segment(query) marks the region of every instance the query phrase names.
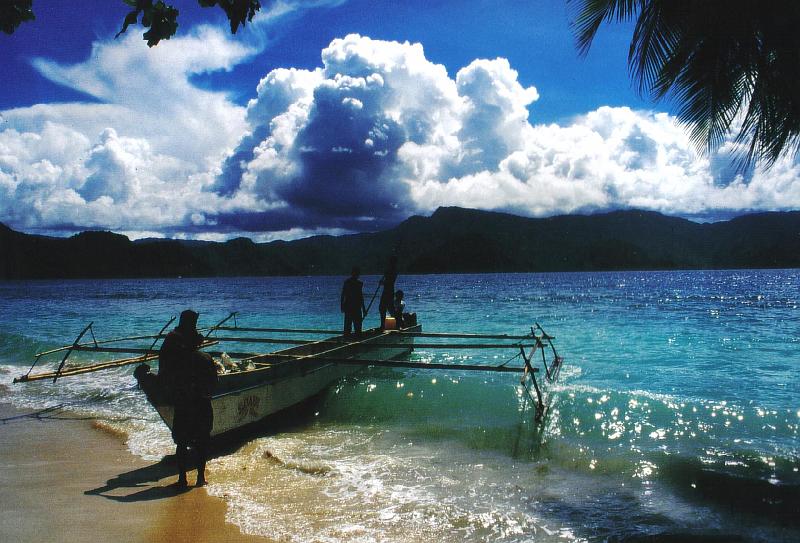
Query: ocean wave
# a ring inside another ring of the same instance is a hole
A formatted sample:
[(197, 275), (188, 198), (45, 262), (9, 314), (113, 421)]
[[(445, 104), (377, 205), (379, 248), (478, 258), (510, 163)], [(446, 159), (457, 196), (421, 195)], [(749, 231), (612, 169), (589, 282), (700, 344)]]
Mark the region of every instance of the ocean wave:
[(323, 476), (330, 474), (332, 470), (330, 467), (323, 464), (310, 462), (285, 461), (269, 450), (265, 450), (261, 455), (261, 457), (269, 462), (280, 466), (286, 469), (294, 470), (308, 475)]
[(102, 300), (149, 300), (165, 298), (169, 298), (168, 292), (161, 292), (155, 291), (143, 290), (141, 291), (126, 291), (122, 292), (118, 291), (112, 292), (98, 292), (87, 294), (87, 298)]
[(20, 366), (29, 365), (33, 362), (36, 353), (48, 348), (42, 341), (30, 335), (0, 331), (0, 363), (18, 365)]
[[(397, 542), (415, 540), (458, 541), (505, 540), (541, 529), (532, 515), (514, 508), (498, 509), (484, 504), (474, 508), (474, 500), (464, 500), (460, 494), (468, 472), (439, 472), (431, 467), (430, 461), (437, 465), (444, 452), (430, 450), (423, 444), (416, 447), (406, 445), (392, 454), (383, 453), (386, 435), (370, 431), (330, 430), (320, 428), (300, 435), (265, 438), (244, 447), (234, 455), (214, 461), (215, 481), (209, 488), (210, 493), (224, 498), (229, 504), (228, 517), (245, 531), (283, 541), (309, 541), (309, 534), (313, 533), (313, 540), (330, 542), (371, 541)], [(321, 473), (314, 469), (307, 473), (310, 466), (325, 466)], [(451, 459), (457, 464), (464, 459), (459, 457)], [(243, 476), (252, 484), (242, 485)], [(473, 488), (481, 488), (479, 480)]]

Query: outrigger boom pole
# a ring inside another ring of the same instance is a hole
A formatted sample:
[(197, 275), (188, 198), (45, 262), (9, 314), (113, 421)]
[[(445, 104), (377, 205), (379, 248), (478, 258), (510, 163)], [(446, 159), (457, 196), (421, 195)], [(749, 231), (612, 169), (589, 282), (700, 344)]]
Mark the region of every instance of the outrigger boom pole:
[[(532, 334), (521, 335), (493, 334), (457, 333), (408, 332), (401, 330), (390, 330), (389, 333), (410, 337), (447, 338), (472, 339), (496, 339), (519, 340), (532, 340)], [(309, 329), (281, 328), (243, 327), (215, 326), (215, 330), (242, 332), (260, 332), (283, 333), (303, 333), (312, 334), (335, 335), (341, 334), (341, 330)], [(554, 340), (555, 336), (546, 336)]]
[[(147, 339), (160, 339), (166, 336), (162, 332), (158, 334), (143, 335), (117, 338), (89, 343), (77, 343), (41, 352), (34, 356), (38, 358), (71, 349), (101, 352), (129, 352), (133, 353), (142, 352), (142, 349), (106, 348), (99, 346), (115, 343)], [(490, 334), (456, 333), (434, 333), (390, 331), (391, 335), (409, 337), (467, 339), (513, 340), (532, 340), (533, 336), (529, 334), (525, 335)], [(276, 333), (297, 333), (334, 335), (341, 334), (340, 330), (284, 328), (238, 327), (216, 325), (208, 328), (200, 328), (199, 331), (267, 332)], [(280, 341), (276, 339), (268, 342), (279, 344), (301, 344), (312, 340), (292, 340)], [(232, 317), (228, 315), (222, 322), (228, 321)], [(545, 339), (555, 339), (554, 336), (546, 336)], [(444, 347), (446, 344), (437, 344), (437, 347)], [(224, 341), (224, 337), (219, 339)]]
[[(521, 367), (516, 367), (500, 365), (460, 364), (435, 363), (415, 362), (399, 360), (343, 358), (330, 356), (321, 356), (310, 359), (317, 361), (324, 361), (344, 365), (371, 366), (398, 368), (408, 368), (428, 370), (439, 369), (462, 371), (483, 371), (507, 373), (519, 373), (523, 371)], [(282, 355), (274, 355), (277, 357), (289, 358)], [(538, 372), (538, 367), (533, 369)]]

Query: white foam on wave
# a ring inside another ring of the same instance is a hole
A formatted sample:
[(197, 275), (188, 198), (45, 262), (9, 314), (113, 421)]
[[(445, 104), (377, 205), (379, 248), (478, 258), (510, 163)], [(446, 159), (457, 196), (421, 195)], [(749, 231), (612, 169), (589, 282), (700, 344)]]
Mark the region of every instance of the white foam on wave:
[(73, 377), (64, 377), (54, 383), (50, 380), (11, 384), (12, 379), (23, 374), (23, 367), (11, 365), (0, 365), (0, 381), (9, 382), (0, 398), (18, 408), (35, 410), (59, 408), (67, 411), (101, 420), (113, 431), (127, 436), (126, 445), (132, 453), (149, 461), (155, 461), (172, 452), (173, 447), (169, 431), (161, 422), (156, 412), (147, 402), (143, 393), (139, 391), (129, 367)]
[(166, 455), (173, 453), (175, 448), (169, 429), (159, 420), (150, 422), (142, 421), (132, 421), (127, 425), (126, 432), (128, 436), (126, 444), (130, 452), (148, 461), (159, 461)]
[(510, 487), (507, 480), (515, 480), (513, 460), (491, 453), (478, 453), (459, 444), (411, 443), (389, 430), (312, 428), (304, 432), (257, 439), (233, 454), (213, 461), (211, 467), (214, 482), (208, 488), (210, 494), (226, 499), (228, 506), (228, 520), (236, 524), (245, 532), (283, 541), (355, 542), (368, 541), (402, 542), (423, 540), (452, 541), (515, 540), (524, 534), (541, 533), (542, 525), (522, 502), (500, 487)]

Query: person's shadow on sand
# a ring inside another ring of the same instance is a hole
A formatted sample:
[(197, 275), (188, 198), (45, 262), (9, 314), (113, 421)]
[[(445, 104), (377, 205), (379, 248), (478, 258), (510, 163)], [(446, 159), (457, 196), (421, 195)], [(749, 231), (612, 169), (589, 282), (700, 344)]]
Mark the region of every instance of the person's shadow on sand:
[[(192, 486), (182, 487), (176, 484), (153, 486), (165, 478), (177, 477), (178, 471), (175, 455), (164, 456), (158, 463), (120, 474), (106, 482), (103, 486), (85, 491), (84, 495), (95, 495), (119, 502), (131, 502), (155, 500), (173, 497), (191, 490)], [(212, 442), (208, 457), (210, 459), (231, 454), (250, 440), (288, 430), (305, 425), (313, 414), (317, 411), (327, 392), (323, 392), (303, 402), (248, 427), (229, 433), (227, 440)], [(119, 495), (112, 492), (120, 489), (139, 490), (125, 495)], [(187, 467), (191, 470), (196, 469), (194, 454)]]
[[(174, 454), (165, 456), (157, 463), (120, 474), (106, 481), (105, 485), (89, 490), (84, 491), (84, 495), (95, 495), (119, 502), (131, 502), (155, 500), (172, 497), (186, 492), (192, 488), (175, 484), (156, 485), (166, 478), (172, 479), (178, 475), (177, 461)], [(233, 453), (245, 442), (256, 437), (269, 434), (255, 428), (246, 432), (236, 435), (237, 439), (227, 442), (213, 443), (209, 455), (209, 459), (225, 456)], [(196, 459), (192, 453), (191, 459), (187, 467), (191, 471), (196, 469)], [(129, 494), (121, 495), (112, 492), (122, 489), (139, 490)], [(286, 425), (277, 427), (282, 428)]]
[[(188, 491), (192, 487), (183, 487), (173, 484), (162, 486), (154, 486), (147, 483), (156, 483), (168, 477), (177, 476), (177, 471), (174, 456), (170, 455), (165, 457), (157, 463), (120, 474), (113, 478), (108, 480), (104, 486), (85, 491), (84, 495), (96, 495), (119, 502), (131, 502), (155, 500), (172, 497)], [(143, 489), (136, 492), (124, 495), (116, 495), (110, 493), (119, 489)]]

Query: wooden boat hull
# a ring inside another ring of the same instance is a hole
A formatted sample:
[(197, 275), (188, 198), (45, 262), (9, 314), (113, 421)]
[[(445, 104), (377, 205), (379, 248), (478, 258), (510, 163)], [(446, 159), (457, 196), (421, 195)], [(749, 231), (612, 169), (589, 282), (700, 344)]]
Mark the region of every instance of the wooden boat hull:
[[(258, 422), (274, 414), (296, 405), (318, 394), (341, 379), (360, 370), (363, 366), (320, 360), (322, 356), (353, 359), (394, 359), (407, 356), (413, 349), (413, 336), (395, 334), (374, 329), (364, 332), (356, 341), (349, 337), (338, 336), (315, 342), (245, 359), (245, 362), (252, 362), (257, 369), (219, 375), (219, 381), (212, 396), (213, 422), (211, 437), (219, 436)], [(172, 428), (174, 409), (166, 400), (166, 394), (156, 376), (150, 373), (136, 372), (136, 377), (149, 400), (168, 427)], [(421, 325), (405, 329), (414, 332), (421, 332)], [(377, 345), (370, 347), (371, 343), (393, 343), (391, 347)], [(295, 358), (281, 359), (279, 355), (288, 355)], [(331, 342), (342, 342), (338, 346)]]

